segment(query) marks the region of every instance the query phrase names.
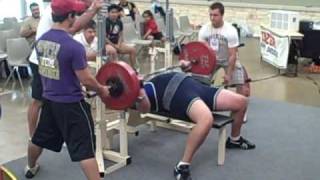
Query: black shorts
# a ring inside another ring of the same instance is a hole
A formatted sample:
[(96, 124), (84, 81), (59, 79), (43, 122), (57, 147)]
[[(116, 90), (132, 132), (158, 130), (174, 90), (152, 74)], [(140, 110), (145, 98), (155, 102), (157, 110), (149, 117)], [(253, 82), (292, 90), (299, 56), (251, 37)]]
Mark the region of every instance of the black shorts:
[(161, 40), (163, 38), (163, 34), (160, 32), (152, 34), (151, 34), (154, 38), (154, 40)]
[[(197, 100), (201, 99), (208, 107), (212, 111), (216, 110), (216, 100), (219, 93), (221, 89), (213, 87), (208, 86), (193, 78), (191, 76), (184, 79), (179, 86), (176, 91), (171, 101), (170, 108), (169, 112), (163, 107), (163, 100), (164, 92), (168, 84), (171, 79), (176, 73), (168, 73), (157, 76), (149, 80), (153, 85), (156, 92), (156, 101), (152, 100), (149, 96), (150, 92), (146, 91), (151, 102), (153, 107), (157, 106), (159, 108), (155, 108), (155, 113), (160, 112), (168, 113), (173, 117), (181, 119), (188, 119), (188, 115), (191, 105)], [(153, 105), (155, 103), (158, 105)]]
[(42, 101), (42, 93), (43, 91), (41, 79), (38, 69), (38, 65), (34, 64), (35, 63), (30, 63), (30, 67), (33, 75), (32, 84), (31, 82), (32, 94), (32, 98), (37, 100)]
[(72, 161), (80, 161), (88, 159), (95, 157), (95, 140), (94, 125), (90, 109), (90, 105), (83, 100), (81, 102), (73, 103), (59, 103), (47, 100), (44, 99), (41, 113), (39, 122), (33, 137), (32, 138), (32, 142), (36, 145), (56, 152), (60, 152), (64, 141), (67, 146), (68, 151)]
[(221, 89), (212, 87), (209, 86), (199, 82), (199, 81), (192, 78), (193, 77), (188, 77), (182, 82), (174, 95), (170, 105), (170, 110), (177, 116), (182, 118), (186, 118), (193, 103), (197, 100), (202, 100), (206, 104), (208, 108), (212, 111), (216, 110), (216, 99)]

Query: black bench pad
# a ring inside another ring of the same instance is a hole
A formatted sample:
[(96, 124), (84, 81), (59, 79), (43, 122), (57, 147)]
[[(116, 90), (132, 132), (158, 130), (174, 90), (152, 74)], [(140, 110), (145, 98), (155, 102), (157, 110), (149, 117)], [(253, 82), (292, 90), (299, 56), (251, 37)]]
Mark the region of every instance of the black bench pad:
[[(228, 124), (233, 122), (233, 119), (229, 116), (224, 115), (215, 113), (212, 113), (214, 118), (214, 123), (212, 127), (212, 128), (219, 129), (223, 127)], [(171, 114), (169, 114), (165, 112), (159, 112), (155, 113), (150, 113), (152, 114), (162, 116), (169, 118), (185, 121), (192, 122), (191, 120), (187, 118), (188, 119), (184, 119), (180, 117), (179, 119), (179, 117), (175, 117)]]

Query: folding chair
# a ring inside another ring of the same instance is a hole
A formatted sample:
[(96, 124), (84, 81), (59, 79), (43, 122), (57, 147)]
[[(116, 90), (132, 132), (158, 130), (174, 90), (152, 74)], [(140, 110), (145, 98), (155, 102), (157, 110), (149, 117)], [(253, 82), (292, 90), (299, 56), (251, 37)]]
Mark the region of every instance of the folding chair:
[(28, 42), (25, 38), (17, 38), (13, 39), (8, 39), (7, 42), (7, 50), (8, 58), (7, 56), (8, 66), (11, 67), (10, 74), (6, 81), (4, 85), (5, 88), (12, 77), (13, 79), (14, 72), (16, 72), (22, 90), (24, 93), (24, 89), (19, 71), (18, 70), (19, 67), (29, 67), (29, 63), (27, 60), (31, 52), (31, 49)]
[(123, 30), (124, 38), (125, 42), (131, 43), (135, 45), (139, 45), (146, 46), (151, 44), (151, 41), (149, 40), (142, 40), (141, 37), (135, 28), (133, 23), (126, 23), (128, 24), (124, 24), (124, 32)]
[(4, 25), (6, 29), (13, 29), (18, 33), (20, 32), (20, 28), (21, 26), (18, 22), (17, 18), (13, 17), (7, 17), (3, 19)]
[[(182, 37), (183, 36), (187, 35), (186, 33), (179, 30), (180, 29), (178, 25), (176, 20), (173, 20), (174, 37), (176, 39), (178, 39)], [(166, 26), (163, 18), (162, 17), (159, 17), (155, 18), (155, 19), (160, 31), (162, 32), (165, 37), (166, 35)]]
[(180, 28), (182, 32), (191, 33), (193, 37), (194, 36), (197, 35), (198, 31), (199, 30), (195, 30), (192, 26), (189, 20), (188, 16), (180, 16), (179, 18), (180, 24)]
[(4, 24), (2, 22), (0, 25), (0, 31), (6, 30), (6, 28)]
[(133, 23), (126, 23), (128, 24), (124, 24), (124, 28), (123, 32), (124, 38), (124, 42), (128, 43), (130, 45), (137, 47), (137, 58), (142, 51), (144, 47), (149, 47), (152, 43), (152, 41), (150, 40), (145, 40), (141, 39), (141, 35), (137, 31), (135, 28)]
[(183, 32), (179, 26), (179, 25), (176, 18), (174, 16), (173, 19), (173, 26), (175, 37), (176, 38), (183, 38), (179, 41), (182, 42), (186, 37), (191, 38), (191, 36), (194, 34), (191, 32)]
[(13, 29), (9, 30), (0, 31), (0, 61), (7, 58), (7, 52), (6, 54), (7, 48), (7, 39), (15, 38), (19, 37), (19, 34)]
[(130, 23), (134, 23), (134, 22), (131, 17), (132, 16), (125, 16), (121, 18), (121, 20), (123, 23), (124, 24)]

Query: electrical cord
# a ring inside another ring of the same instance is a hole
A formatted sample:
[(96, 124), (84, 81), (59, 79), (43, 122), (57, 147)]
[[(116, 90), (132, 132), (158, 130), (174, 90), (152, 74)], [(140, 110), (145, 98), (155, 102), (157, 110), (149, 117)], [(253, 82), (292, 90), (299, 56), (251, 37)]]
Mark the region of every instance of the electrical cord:
[(269, 76), (257, 79), (253, 79), (249, 82), (252, 82), (250, 83), (263, 81), (267, 80), (279, 77), (280, 76), (284, 74), (278, 73), (270, 76)]
[(319, 95), (320, 93), (320, 84), (313, 78), (309, 76), (306, 76), (305, 78), (311, 81), (312, 81), (313, 84), (317, 87)]

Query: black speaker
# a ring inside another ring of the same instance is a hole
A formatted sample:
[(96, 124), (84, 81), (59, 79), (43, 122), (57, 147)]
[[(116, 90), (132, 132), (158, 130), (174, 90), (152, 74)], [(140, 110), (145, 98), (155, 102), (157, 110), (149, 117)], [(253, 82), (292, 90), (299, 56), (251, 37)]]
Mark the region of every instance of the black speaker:
[(314, 22), (312, 21), (302, 20), (304, 21), (300, 21), (299, 24), (299, 32), (303, 34), (307, 31), (309, 31), (313, 30), (313, 26)]

